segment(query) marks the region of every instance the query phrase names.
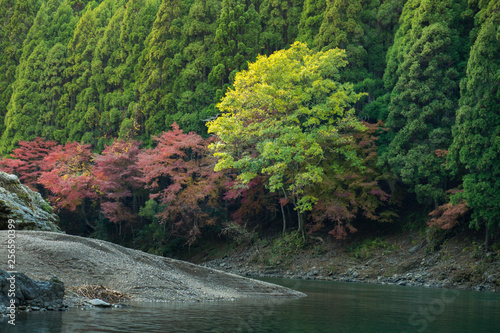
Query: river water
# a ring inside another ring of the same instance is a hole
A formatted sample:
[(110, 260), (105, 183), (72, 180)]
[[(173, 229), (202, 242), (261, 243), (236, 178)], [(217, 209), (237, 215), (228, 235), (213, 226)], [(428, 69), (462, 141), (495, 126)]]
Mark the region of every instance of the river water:
[(17, 315), (15, 328), (8, 325), (6, 319), (0, 319), (0, 332), (52, 333), (95, 332), (163, 332), (280, 332), (287, 333), (304, 332), (308, 333), (323, 332), (379, 332), (383, 333), (400, 332), (478, 333), (483, 332), (500, 333), (500, 294), (468, 291), (334, 282), (278, 279), (265, 279), (269, 281), (308, 293), (308, 297), (293, 299), (248, 299), (194, 303), (131, 303), (131, 307), (85, 310), (74, 308), (64, 312), (42, 312), (22, 313)]

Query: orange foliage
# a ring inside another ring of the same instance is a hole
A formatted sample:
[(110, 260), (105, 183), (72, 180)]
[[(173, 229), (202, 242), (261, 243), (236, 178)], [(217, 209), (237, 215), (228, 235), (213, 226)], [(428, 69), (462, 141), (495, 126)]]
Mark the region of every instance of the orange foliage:
[(429, 226), (439, 228), (446, 230), (451, 229), (459, 224), (460, 218), (466, 214), (470, 209), (465, 200), (462, 200), (458, 203), (454, 204), (450, 202), (440, 206), (428, 215), (433, 217), (428, 223)]

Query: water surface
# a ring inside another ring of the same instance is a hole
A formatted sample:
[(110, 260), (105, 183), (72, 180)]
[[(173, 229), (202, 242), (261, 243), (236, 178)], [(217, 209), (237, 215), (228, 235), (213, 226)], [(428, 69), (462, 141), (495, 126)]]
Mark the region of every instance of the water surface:
[(0, 332), (50, 333), (95, 332), (153, 332), (282, 332), (286, 333), (301, 332), (379, 332), (384, 333), (401, 332), (477, 333), (482, 332), (495, 333), (500, 332), (500, 294), (468, 291), (333, 282), (278, 279), (265, 280), (306, 292), (308, 297), (292, 299), (250, 299), (193, 303), (174, 302), (170, 303), (131, 303), (130, 307), (120, 308), (84, 310), (73, 308), (66, 312), (47, 312), (18, 314), (15, 328), (9, 327), (5, 319), (0, 319)]

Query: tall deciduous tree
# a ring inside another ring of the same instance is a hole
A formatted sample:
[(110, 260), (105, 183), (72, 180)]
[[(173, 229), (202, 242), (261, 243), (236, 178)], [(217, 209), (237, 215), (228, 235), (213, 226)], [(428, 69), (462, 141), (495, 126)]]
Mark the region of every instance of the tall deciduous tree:
[[(315, 190), (319, 198), (318, 203), (314, 208), (312, 214), (312, 222), (308, 225), (311, 232), (319, 231), (325, 227), (329, 228), (329, 234), (338, 239), (346, 238), (348, 231), (354, 232), (358, 229), (353, 225), (362, 221), (392, 222), (397, 215), (394, 210), (400, 205), (397, 197), (393, 198), (383, 190), (380, 184), (390, 178), (390, 174), (383, 174), (377, 166), (377, 149), (376, 142), (378, 138), (374, 135), (380, 128), (380, 124), (371, 124), (365, 123), (366, 131), (353, 134), (354, 139), (351, 149), (356, 150), (363, 163), (365, 169), (361, 172), (350, 167), (348, 162), (343, 163), (342, 170), (328, 170), (324, 179), (321, 183), (316, 185)], [(325, 168), (333, 162), (327, 158), (324, 162)], [(330, 159), (337, 160), (337, 155), (330, 155)]]
[[(234, 168), (239, 171), (238, 180), (245, 185), (259, 175), (267, 176), (267, 187), (273, 192), (277, 192), (292, 202), (298, 214), (299, 230), (304, 231), (304, 213), (311, 210), (317, 199), (311, 188), (323, 180), (327, 169), (339, 170), (341, 161), (346, 160), (359, 167), (359, 159), (349, 145), (352, 139), (351, 133), (363, 130), (362, 124), (356, 120), (350, 105), (360, 99), (360, 94), (355, 94), (351, 84), (342, 84), (336, 81), (340, 68), (346, 65), (345, 53), (338, 49), (315, 53), (307, 48), (305, 44), (296, 42), (287, 50), (279, 51), (268, 57), (260, 56), (257, 61), (249, 65), (249, 69), (236, 74), (234, 88), (228, 91), (218, 107), (223, 113), (220, 117), (208, 123), (208, 131), (217, 135), (220, 140), (212, 146), (219, 160), (215, 167), (216, 171)], [(337, 154), (338, 160), (332, 159), (332, 165), (325, 167), (322, 163), (330, 154)]]

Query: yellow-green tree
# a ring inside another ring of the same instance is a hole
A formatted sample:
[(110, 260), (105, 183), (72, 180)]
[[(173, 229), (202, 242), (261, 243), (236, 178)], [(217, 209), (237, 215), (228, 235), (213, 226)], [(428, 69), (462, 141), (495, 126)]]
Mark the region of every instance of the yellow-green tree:
[[(241, 186), (247, 184), (257, 176), (266, 176), (266, 187), (272, 192), (283, 194), (282, 205), (290, 201), (297, 212), (299, 230), (304, 233), (304, 213), (312, 209), (317, 200), (312, 190), (316, 184), (321, 183), (328, 169), (341, 173), (344, 162), (348, 161), (354, 166), (360, 167), (360, 160), (349, 144), (352, 140), (352, 134), (364, 130), (363, 125), (355, 118), (354, 111), (350, 106), (358, 100), (362, 94), (355, 93), (351, 84), (336, 81), (340, 70), (347, 63), (344, 51), (337, 49), (320, 52), (310, 51), (305, 44), (296, 42), (289, 49), (276, 52), (270, 56), (259, 56), (257, 61), (249, 65), (249, 69), (238, 73), (235, 78), (234, 89), (230, 89), (218, 105), (222, 115), (207, 124), (209, 133), (215, 133), (219, 139), (212, 147), (218, 160), (214, 170), (234, 169), (238, 171), (238, 180)], [(328, 160), (332, 162), (327, 167), (321, 162)]]

